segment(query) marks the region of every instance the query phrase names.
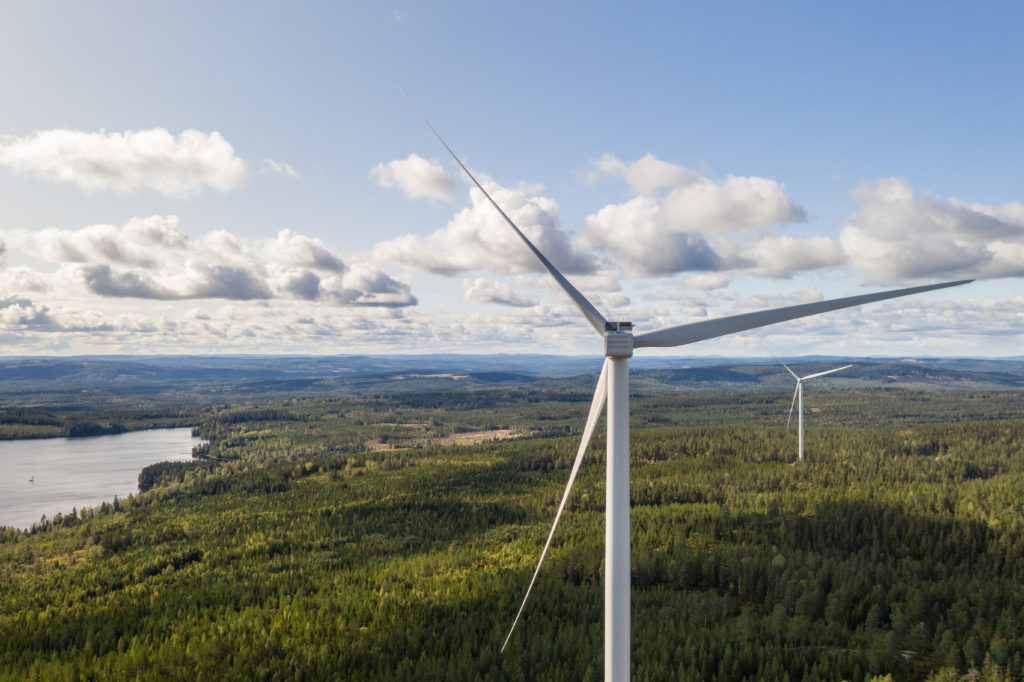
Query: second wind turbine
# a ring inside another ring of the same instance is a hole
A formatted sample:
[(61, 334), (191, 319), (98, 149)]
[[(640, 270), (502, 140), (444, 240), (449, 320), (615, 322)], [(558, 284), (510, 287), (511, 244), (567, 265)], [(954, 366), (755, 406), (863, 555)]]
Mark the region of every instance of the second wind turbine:
[(634, 333), (632, 323), (608, 321), (533, 244), (470, 172), (407, 96), (409, 103), (462, 170), (564, 291), (603, 340), (605, 359), (584, 431), (560, 505), (522, 604), (505, 641), (506, 646), (522, 613), (554, 534), (597, 420), (606, 401), (608, 410), (607, 427), (605, 568), (604, 577), (604, 681), (623, 682), (630, 678), (630, 601), (631, 595), (629, 461), (629, 386), (628, 361), (635, 349), (647, 347), (676, 347), (781, 322), (864, 304), (968, 283), (972, 280), (941, 283), (791, 306), (694, 322)]
[(803, 397), (803, 382), (807, 380), (819, 377), (853, 367), (853, 365), (848, 365), (817, 373), (801, 377), (797, 376), (787, 365), (779, 360), (783, 367), (793, 376), (796, 381), (796, 385), (787, 422), (787, 431), (791, 422), (794, 405), (796, 405), (798, 410), (798, 461), (804, 461), (804, 420)]

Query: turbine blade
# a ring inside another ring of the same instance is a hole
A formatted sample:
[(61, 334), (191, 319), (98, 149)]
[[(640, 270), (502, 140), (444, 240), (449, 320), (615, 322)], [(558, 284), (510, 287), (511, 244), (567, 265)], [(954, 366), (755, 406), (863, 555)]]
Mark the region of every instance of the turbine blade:
[(501, 649), (503, 653), (522, 614), (550, 545), (579, 469), (607, 395), (608, 360), (606, 359), (601, 372), (579, 448), (574, 461), (568, 481), (546, 542), (520, 607)]
[(855, 306), (969, 283), (974, 280), (958, 281), (894, 290), (798, 305), (667, 327), (639, 333), (634, 336), (634, 348), (647, 347), (675, 347), (790, 320)]
[(475, 185), (532, 252), (575, 304), (590, 324), (604, 337), (606, 330), (606, 320), (600, 313), (533, 244), (508, 216), (471, 173), (433, 127), (411, 99), (402, 90), (402, 93), (421, 119)]
[(783, 362), (775, 353), (762, 344), (760, 344), (763, 348), (777, 360), (796, 380), (801, 379), (793, 371), (790, 367)]
[(822, 376), (836, 372), (845, 369), (852, 367), (854, 365), (847, 365), (842, 367), (841, 367), (810, 375), (803, 377), (802, 380), (805, 380)]
[(790, 426), (793, 412), (796, 403), (797, 395), (799, 391), (800, 383), (801, 380), (798, 377), (796, 387), (794, 391), (793, 397), (791, 402), (791, 406), (787, 420), (787, 424), (786, 426), (787, 432)]

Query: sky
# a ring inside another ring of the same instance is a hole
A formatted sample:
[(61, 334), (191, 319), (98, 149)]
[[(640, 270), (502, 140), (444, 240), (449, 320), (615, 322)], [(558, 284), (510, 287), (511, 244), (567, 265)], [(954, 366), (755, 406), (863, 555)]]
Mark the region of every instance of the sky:
[(1024, 148), (1019, 117), (1024, 107), (1024, 4), (990, 2), (634, 2), (490, 3), (436, 0), (413, 2), (52, 2), (4, 3), (0, 17), (0, 355), (219, 353), (601, 353), (602, 341), (452, 160), (405, 100), (403, 89), (504, 210), (607, 318), (632, 321), (639, 331), (765, 308), (972, 277), (973, 284), (805, 319), (659, 353), (674, 355), (1008, 356), (1024, 354)]

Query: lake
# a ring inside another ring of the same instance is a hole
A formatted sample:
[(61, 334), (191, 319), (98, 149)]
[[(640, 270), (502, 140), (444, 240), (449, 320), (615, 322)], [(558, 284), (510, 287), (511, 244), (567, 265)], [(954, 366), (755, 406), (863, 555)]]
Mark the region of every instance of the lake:
[(0, 441), (0, 526), (29, 527), (43, 516), (52, 517), (59, 512), (65, 514), (76, 508), (95, 506), (118, 497), (123, 498), (138, 492), (138, 474), (147, 465), (165, 461), (183, 461), (191, 459), (192, 447), (203, 440), (191, 436), (191, 427), (138, 431), (114, 435), (74, 438), (55, 438)]

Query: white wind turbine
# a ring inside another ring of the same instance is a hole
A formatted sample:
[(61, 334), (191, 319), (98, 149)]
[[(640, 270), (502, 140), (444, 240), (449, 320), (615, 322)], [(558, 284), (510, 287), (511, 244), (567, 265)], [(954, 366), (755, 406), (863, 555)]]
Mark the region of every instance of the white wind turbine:
[(848, 365), (817, 373), (801, 377), (797, 376), (785, 363), (780, 360), (780, 364), (793, 376), (796, 381), (796, 385), (791, 406), (787, 420), (787, 432), (791, 422), (794, 405), (797, 405), (798, 413), (798, 461), (804, 461), (804, 420), (803, 397), (803, 382), (807, 380), (819, 377), (843, 370), (851, 367), (854, 365)]
[(587, 321), (604, 340), (605, 361), (601, 371), (580, 445), (551, 529), (526, 593), (502, 649), (506, 646), (522, 613), (554, 534), (602, 407), (607, 399), (606, 534), (605, 574), (604, 679), (608, 682), (628, 681), (630, 672), (630, 541), (628, 360), (638, 347), (676, 347), (790, 320), (840, 309), (968, 283), (973, 279), (914, 287), (791, 306), (666, 327), (634, 334), (631, 322), (612, 322), (607, 320), (526, 237), (465, 166), (407, 95), (407, 100), (441, 144), (566, 293)]

